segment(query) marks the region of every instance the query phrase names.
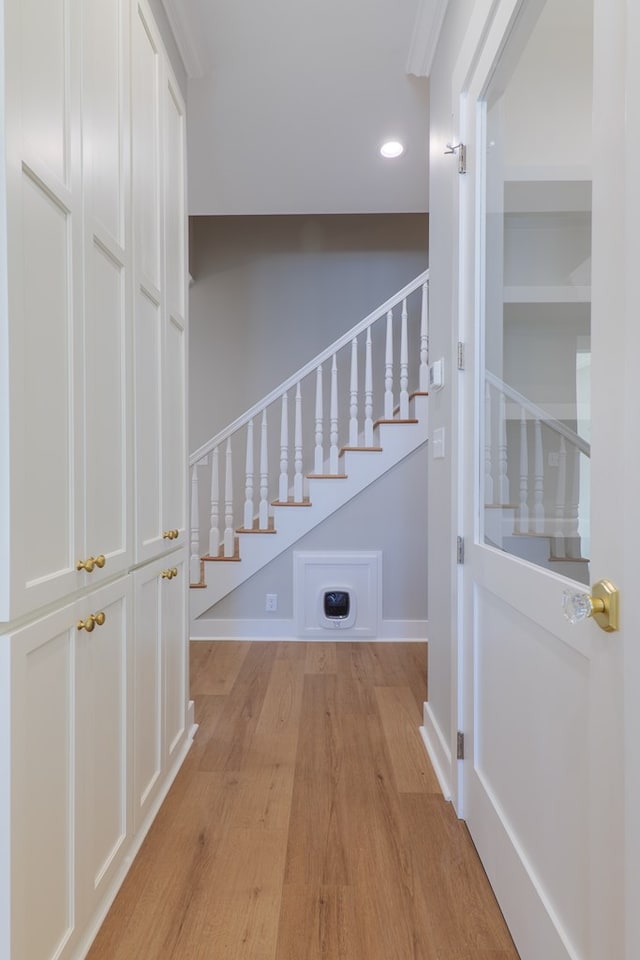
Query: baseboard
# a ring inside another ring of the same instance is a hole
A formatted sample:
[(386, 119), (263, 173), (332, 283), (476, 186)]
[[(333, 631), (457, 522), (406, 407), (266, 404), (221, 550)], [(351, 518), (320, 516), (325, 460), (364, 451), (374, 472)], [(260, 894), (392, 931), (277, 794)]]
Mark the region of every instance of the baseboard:
[(452, 796), (451, 785), (451, 770), (452, 760), (450, 748), (432, 711), (429, 703), (425, 701), (423, 712), (423, 725), (419, 730), (445, 799), (450, 801)]
[[(190, 640), (224, 640), (237, 639), (250, 641), (269, 640), (295, 641), (300, 639), (296, 634), (296, 627), (294, 619), (231, 619), (196, 619), (190, 623)], [(427, 642), (427, 620), (381, 620), (378, 637), (367, 637), (365, 642)], [(305, 642), (352, 641), (352, 637), (342, 637), (339, 630), (327, 631), (322, 636), (305, 638)]]

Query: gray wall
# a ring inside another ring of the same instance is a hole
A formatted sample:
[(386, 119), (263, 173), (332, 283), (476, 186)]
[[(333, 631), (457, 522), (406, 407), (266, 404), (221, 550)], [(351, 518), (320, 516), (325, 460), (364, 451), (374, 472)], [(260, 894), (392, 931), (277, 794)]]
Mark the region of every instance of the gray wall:
[(196, 449), (426, 268), (428, 221), (426, 214), (394, 215), (245, 217), (191, 217), (190, 268), (193, 279), (190, 301), (190, 450)]

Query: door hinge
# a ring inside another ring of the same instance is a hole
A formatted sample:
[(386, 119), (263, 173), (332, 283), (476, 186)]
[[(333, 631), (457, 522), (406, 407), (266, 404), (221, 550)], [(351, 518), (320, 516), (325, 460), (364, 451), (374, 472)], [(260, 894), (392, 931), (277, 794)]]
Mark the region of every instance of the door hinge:
[(464, 370), (464, 344), (462, 341), (458, 341), (457, 346), (457, 370)]
[(461, 565), (464, 564), (464, 538), (461, 536), (457, 536), (457, 564)]
[(459, 174), (466, 174), (466, 146), (462, 143), (458, 143), (454, 145), (450, 143), (447, 143), (444, 153), (448, 155), (457, 153), (458, 157), (458, 170)]
[(464, 733), (459, 731), (457, 733), (457, 760), (464, 760)]

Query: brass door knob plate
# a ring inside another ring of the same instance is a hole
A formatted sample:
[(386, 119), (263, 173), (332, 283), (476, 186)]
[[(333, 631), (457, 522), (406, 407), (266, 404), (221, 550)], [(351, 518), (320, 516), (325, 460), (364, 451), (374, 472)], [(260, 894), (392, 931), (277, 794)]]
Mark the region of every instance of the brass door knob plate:
[(619, 630), (619, 591), (610, 581), (602, 579), (593, 585), (591, 594), (568, 590), (564, 592), (562, 601), (564, 616), (573, 624), (592, 617), (600, 627), (607, 632), (613, 632)]

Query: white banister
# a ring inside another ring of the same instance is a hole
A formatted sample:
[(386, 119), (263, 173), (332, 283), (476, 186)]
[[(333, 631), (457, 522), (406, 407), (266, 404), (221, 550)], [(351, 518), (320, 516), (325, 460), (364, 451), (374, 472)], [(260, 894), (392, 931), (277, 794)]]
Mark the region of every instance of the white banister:
[(295, 406), (294, 441), (294, 502), (299, 503), (303, 502), (303, 451), (302, 428), (302, 407), (301, 386), (299, 381), (296, 388)]
[(537, 534), (544, 534), (545, 530), (544, 497), (544, 467), (542, 433), (542, 425), (540, 419), (534, 420), (534, 485), (533, 532)]
[(364, 445), (367, 447), (373, 447), (373, 385), (372, 350), (371, 327), (367, 327), (367, 333), (365, 355), (365, 390), (364, 413)]
[(219, 525), (219, 449), (216, 445), (211, 454), (210, 509), (209, 555), (215, 557), (219, 556), (221, 540)]
[(399, 416), (401, 420), (409, 419), (408, 369), (408, 340), (407, 325), (408, 319), (406, 298), (402, 301), (401, 324), (400, 366)]
[(428, 320), (429, 304), (428, 297), (429, 287), (428, 282), (424, 282), (422, 286), (421, 316), (420, 333), (420, 355), (419, 378), (419, 390), (422, 392), (427, 392), (429, 387), (428, 354)]
[(350, 411), (349, 434), (349, 445), (354, 447), (358, 445), (358, 376), (357, 353), (357, 338), (354, 338), (351, 345), (350, 391)]
[(191, 481), (191, 518), (190, 541), (190, 583), (199, 583), (201, 578), (200, 569), (200, 545), (199, 541), (200, 537), (199, 524), (199, 479), (196, 465), (192, 466)]
[(520, 533), (529, 533), (528, 483), (528, 440), (526, 411), (523, 406), (521, 409), (520, 428), (520, 493), (518, 517)]
[(565, 517), (566, 495), (567, 471), (566, 458), (567, 460), (566, 443), (564, 436), (560, 436), (560, 441), (558, 457), (558, 471), (556, 497), (556, 522), (555, 531), (557, 537), (562, 538), (565, 532)]
[(318, 365), (316, 372), (315, 411), (315, 439), (314, 462), (314, 472), (320, 475), (323, 471), (323, 462), (324, 458), (323, 447), (323, 394), (322, 371), (322, 365)]
[(268, 491), (268, 447), (267, 418), (266, 409), (262, 411), (260, 453), (260, 492), (259, 515), (259, 530), (268, 530), (269, 516)]
[(493, 468), (492, 461), (492, 412), (491, 391), (488, 381), (485, 381), (485, 399), (484, 422), (485, 429), (484, 438), (484, 462), (485, 466), (484, 475), (484, 502), (491, 505), (495, 504), (494, 493)]
[(254, 494), (253, 490), (254, 478), (254, 444), (253, 435), (254, 422), (252, 418), (247, 425), (246, 450), (245, 483), (245, 496), (243, 525), (245, 529), (252, 529), (254, 516)]
[(386, 329), (385, 352), (385, 383), (384, 406), (384, 418), (388, 420), (393, 419), (393, 313), (390, 309), (387, 314)]
[(498, 487), (499, 503), (507, 506), (510, 502), (510, 493), (508, 475), (507, 470), (508, 466), (507, 451), (507, 433), (506, 404), (504, 394), (499, 393), (499, 409), (498, 413), (499, 419), (498, 454)]
[(232, 459), (231, 440), (227, 439), (225, 455), (225, 526), (223, 544), (223, 556), (228, 557), (233, 556), (235, 551), (235, 536), (233, 526), (233, 480)]
[(286, 502), (288, 498), (289, 482), (288, 469), (288, 446), (289, 442), (288, 429), (288, 395), (286, 391), (282, 396), (281, 409), (280, 453), (280, 465), (279, 488), (278, 499), (282, 502)]
[(338, 465), (339, 457), (338, 440), (339, 436), (338, 429), (338, 402), (337, 379), (337, 361), (335, 352), (332, 359), (331, 374), (330, 403), (330, 445), (329, 472), (334, 475), (338, 473)]

